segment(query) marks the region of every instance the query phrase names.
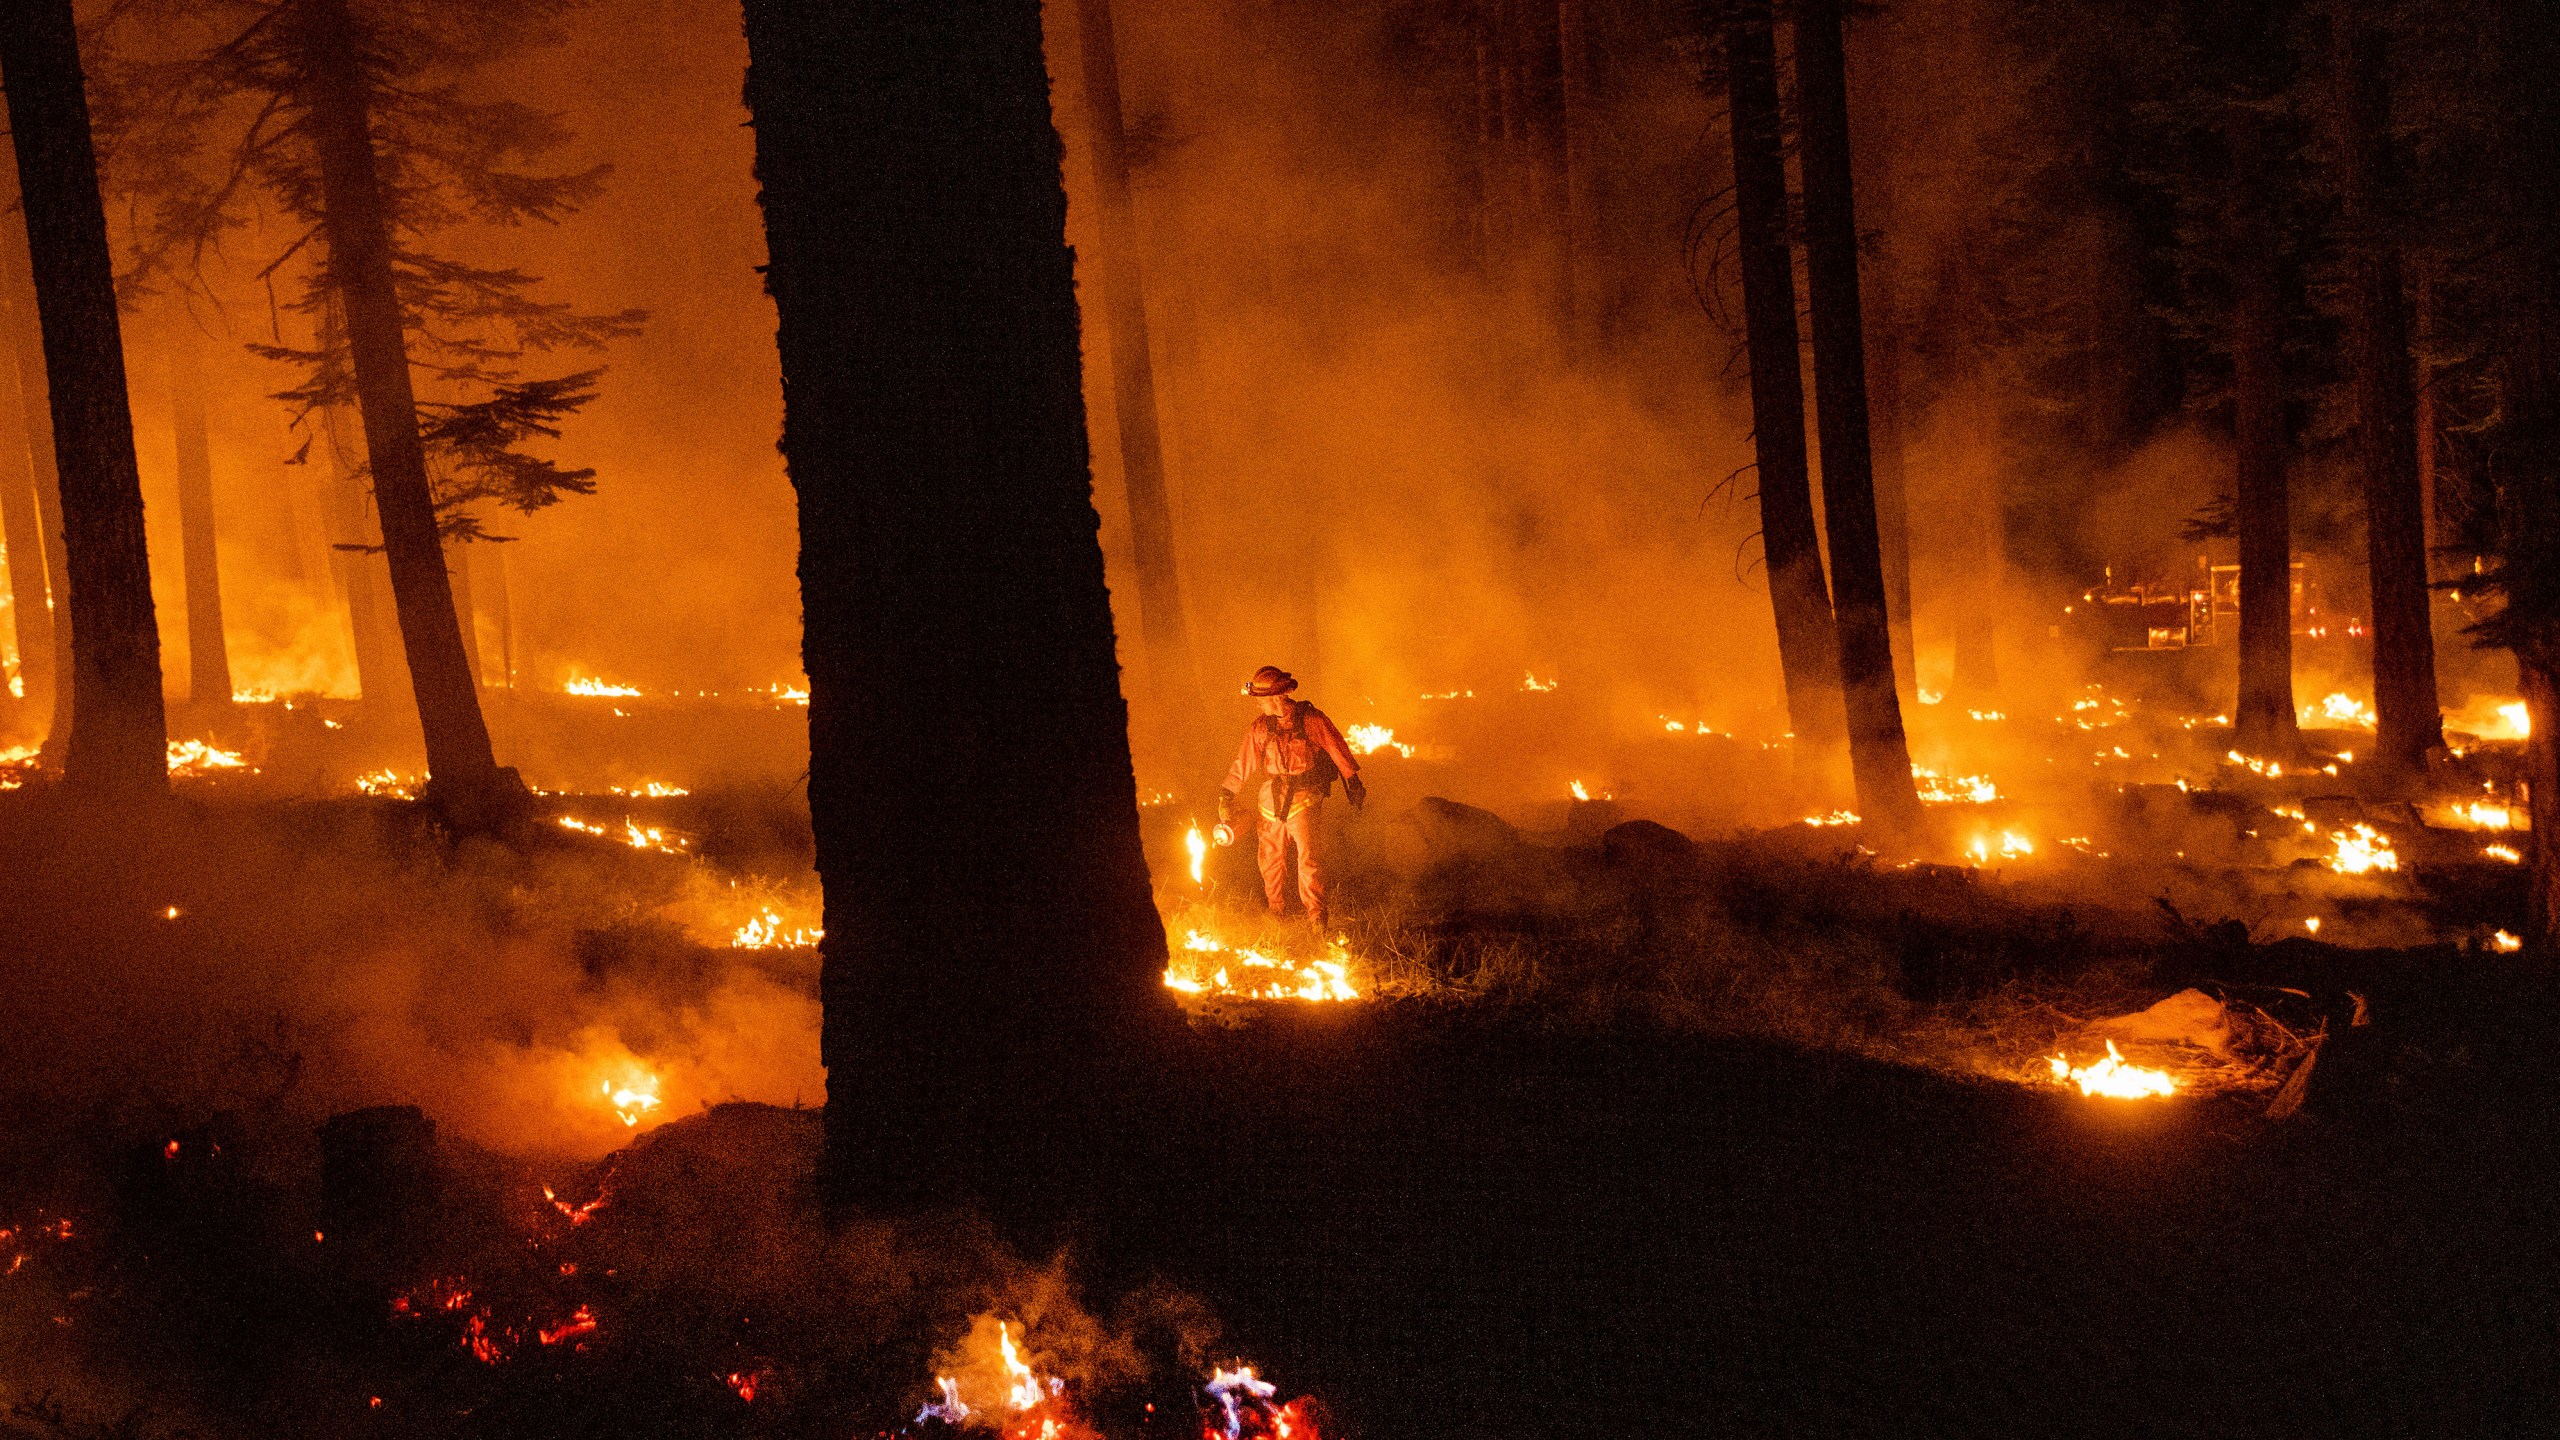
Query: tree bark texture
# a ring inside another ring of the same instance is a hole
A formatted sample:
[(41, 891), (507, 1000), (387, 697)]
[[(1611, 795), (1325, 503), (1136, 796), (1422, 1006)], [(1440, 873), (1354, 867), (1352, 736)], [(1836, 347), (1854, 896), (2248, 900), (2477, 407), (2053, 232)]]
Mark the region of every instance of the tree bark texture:
[(70, 0), (21, 0), (0, 8), (0, 66), (16, 154), (43, 349), (68, 571), (68, 609), (74, 617), (71, 676), (78, 722), (64, 749), (65, 789), (92, 796), (137, 797), (167, 791), (167, 734), (156, 620), (151, 593), (142, 499), (109, 250)]
[(1198, 688), (1180, 583), (1174, 528), (1169, 505), (1141, 257), (1127, 155), (1111, 0), (1077, 0), (1078, 28), (1101, 242), (1098, 266), (1104, 320), (1112, 361), (1114, 397), (1138, 591), (1141, 634), (1147, 650), (1149, 677), (1158, 700), (1186, 710), (1196, 705)]
[(468, 544), (451, 544), (446, 547), (446, 559), (450, 583), (454, 594), (456, 612), (470, 673), (476, 686), (487, 685), (487, 673), (478, 634), (478, 614)]
[(2442, 744), (2427, 571), (2425, 524), (2416, 466), (2412, 358), (2400, 251), (2384, 211), (2397, 186), (2389, 148), (2389, 108), (2381, 35), (2341, 16), (2333, 36), (2333, 80), (2337, 88), (2340, 220), (2350, 251), (2348, 355), (2355, 406), (2358, 458), (2364, 481), (2371, 593), (2377, 754), (2386, 766), (2422, 768), (2427, 750)]
[(1763, 547), (1791, 730), (1808, 751), (1837, 745), (1846, 734), (1838, 677), (1837, 639), (1810, 488), (1793, 262), (1787, 236), (1788, 207), (1772, 15), (1768, 0), (1737, 0), (1727, 11), (1724, 33), (1739, 253)]
[(2289, 487), (2282, 342), (2281, 241), (2267, 198), (2272, 188), (2265, 120), (2246, 104), (2229, 111), (2230, 183), (2223, 220), (2229, 290), (2228, 344), (2232, 363), (2236, 533), (2240, 570), (2235, 737), (2243, 749), (2255, 755), (2290, 758), (2300, 742), (2292, 681), (2292, 586)]
[(216, 546), (216, 526), (203, 376), (196, 338), (182, 323), (170, 329), (168, 361), (181, 527), (181, 547), (189, 655), (189, 698), (196, 707), (230, 704), (234, 689), (226, 642)]
[(343, 0), (302, 0), (294, 13), (307, 85), (308, 119), (319, 171), (328, 281), (340, 298), (395, 611), (425, 744), (431, 795), (456, 818), (475, 825), (500, 817), (520, 790), (520, 780), (498, 768), (466, 652), (443, 552), (420, 432), (392, 254), (392, 229), (373, 143), (368, 82), (360, 67), (361, 34)]
[(990, 1191), (1033, 1174), (1052, 1189), (1100, 1182), (1099, 1079), (1136, 1028), (1176, 1023), (1159, 983), (1165, 942), (1149, 891), (1091, 487), (1059, 142), (1048, 111), (1038, 0), (747, 0), (748, 84), (786, 401), (782, 449), (798, 498), (811, 753), (810, 800), (826, 906), (821, 979), (830, 1190), (839, 1197), (903, 1205)]
[[(50, 468), (49, 424), (39, 427), (32, 412), (43, 407), (41, 373), (26, 375), (14, 350), (9, 363), (18, 388), (18, 414), (24, 417), (19, 434), (0, 457), (0, 523), (4, 531), (24, 710), (28, 716), (51, 709), (58, 675), (51, 585), (48, 579), (45, 510), (39, 498), (38, 467)], [(34, 320), (13, 303), (0, 318), (0, 323), (35, 334)], [(34, 451), (40, 437), (46, 442), (41, 463)], [(0, 282), (14, 287), (14, 273)]]
[(1862, 317), (1839, 0), (1799, 0), (1795, 25), (1795, 56), (1801, 111), (1801, 161), (1818, 434), (1842, 685), (1859, 813), (1890, 831), (1916, 827), (1919, 807), (1896, 690), (1871, 457)]

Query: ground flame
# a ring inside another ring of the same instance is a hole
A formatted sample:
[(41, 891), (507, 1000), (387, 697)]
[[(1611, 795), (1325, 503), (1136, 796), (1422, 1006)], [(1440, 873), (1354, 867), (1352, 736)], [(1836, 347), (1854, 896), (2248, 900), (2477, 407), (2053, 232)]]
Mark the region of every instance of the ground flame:
[(2330, 837), (2334, 852), (2322, 862), (2337, 872), (2347, 874), (2364, 874), (2376, 871), (2395, 872), (2400, 868), (2399, 858), (2388, 837), (2367, 824), (2359, 822), (2344, 831), (2333, 831)]
[(1339, 939), (1326, 943), (1324, 956), (1302, 962), (1253, 948), (1233, 946), (1199, 929), (1191, 929), (1164, 972), (1164, 985), (1184, 994), (1271, 1000), (1348, 1001), (1362, 998), (1350, 975), (1352, 958)]
[(2164, 1071), (2131, 1065), (2124, 1060), (2112, 1040), (2106, 1042), (2107, 1055), (2085, 1067), (2071, 1065), (2065, 1055), (2057, 1053), (2048, 1062), (2056, 1083), (2076, 1084), (2084, 1096), (2102, 1095), (2114, 1098), (2136, 1099), (2171, 1095), (2178, 1089), (2175, 1079)]

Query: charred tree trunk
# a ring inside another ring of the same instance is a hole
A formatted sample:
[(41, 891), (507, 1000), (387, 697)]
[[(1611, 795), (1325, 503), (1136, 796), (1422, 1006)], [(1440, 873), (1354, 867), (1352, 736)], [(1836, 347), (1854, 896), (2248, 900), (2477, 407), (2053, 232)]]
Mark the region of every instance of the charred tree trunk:
[(516, 815), (525, 792), (515, 772), (498, 768), (457, 617), (419, 430), (393, 258), (392, 228), (373, 147), (369, 82), (361, 67), (363, 39), (343, 0), (301, 0), (294, 12), (321, 194), (322, 234), (328, 247), (327, 276), (340, 301), (402, 646), (425, 743), (429, 798), (457, 822), (474, 829), (502, 823)]
[(1140, 623), (1157, 700), (1189, 708), (1198, 698), (1165, 474), (1157, 393), (1119, 84), (1116, 43), (1110, 0), (1077, 0), (1078, 27), (1100, 232), (1099, 278), (1103, 312), (1112, 360), (1114, 397), (1139, 594)]
[[(1869, 228), (1870, 252), (1863, 283), (1872, 456), (1881, 564), (1884, 575), (1898, 696), (1906, 703), (1916, 700), (1917, 688), (1905, 426), (1895, 188), (1888, 143), (1897, 130), (1880, 79), (1888, 71), (1874, 53), (1882, 44), (1883, 16), (1862, 25), (1850, 49), (1851, 71), (1865, 97), (1853, 138), (1858, 167), (1858, 208)], [(1991, 671), (1986, 697), (1997, 690), (1996, 664)]]
[(2341, 17), (2332, 38), (2339, 127), (2340, 213), (2350, 256), (2348, 353), (2357, 422), (2357, 453), (2364, 480), (2371, 588), (2377, 752), (2385, 765), (2411, 769), (2423, 767), (2427, 751), (2442, 744), (2427, 571), (2425, 526), (2416, 467), (2412, 358), (2400, 252), (2384, 211), (2395, 189), (2389, 146), (2389, 107), (2380, 34)]
[(1838, 0), (1799, 0), (1795, 25), (1795, 59), (1801, 108), (1801, 162), (1818, 433), (1842, 685), (1859, 812), (1888, 831), (1909, 831), (1919, 822), (1919, 808), (1895, 682), (1872, 465), (1841, 19)]
[(2430, 582), (2435, 579), (2446, 557), (2438, 553), (2445, 543), (2440, 528), (2438, 493), (2441, 427), (2431, 356), (2435, 342), (2435, 295), (2431, 266), (2421, 257), (2411, 268), (2413, 336), (2412, 377), (2414, 396), (2413, 418), (2416, 472), (2421, 508), (2422, 540)]
[[(5, 524), (5, 542), (24, 711), (29, 716), (51, 709), (57, 678), (53, 591), (48, 578), (45, 510), (39, 498), (37, 444), (41, 435), (49, 438), (49, 426), (37, 427), (33, 411), (41, 408), (42, 373), (27, 375), (12, 354), (12, 370), (18, 382), (24, 446), (12, 443), (0, 457), (0, 524)], [(32, 323), (10, 306), (0, 323), (33, 330)], [(50, 444), (41, 463), (50, 468)], [(14, 276), (0, 280), (0, 284), (13, 284)]]
[(1165, 951), (1143, 854), (1089, 469), (1059, 143), (1048, 113), (1038, 0), (747, 0), (748, 87), (786, 394), (783, 453), (798, 496), (811, 747), (810, 799), (826, 907), (821, 983), (830, 1189), (840, 1199), (923, 1203), (1033, 1175), (1051, 1198), (1104, 1180), (1094, 1135), (1120, 1044), (1138, 1027), (1177, 1023), (1158, 982)]
[(0, 8), (0, 68), (17, 159), (42, 340), (61, 497), (70, 611), (76, 618), (70, 679), (79, 721), (64, 754), (64, 785), (93, 796), (137, 797), (166, 793), (167, 728), (139, 478), (106, 229), (70, 0), (21, 0)]
[(1811, 495), (1793, 262), (1787, 236), (1788, 212), (1772, 14), (1767, 0), (1738, 0), (1727, 11), (1724, 34), (1734, 166), (1740, 277), (1743, 295), (1762, 538), (1791, 729), (1806, 750), (1828, 749), (1845, 736), (1835, 627)]
[(189, 654), (189, 698), (194, 707), (226, 706), (232, 702), (233, 683), (226, 642), (216, 546), (216, 528), (202, 372), (195, 339), (181, 324), (169, 330), (169, 365)]
[(2282, 353), (2279, 239), (2265, 204), (2269, 185), (2262, 120), (2243, 105), (2230, 114), (2233, 183), (2225, 227), (2230, 247), (2229, 346), (2232, 360), (2236, 530), (2240, 570), (2235, 739), (2252, 754), (2290, 758), (2300, 743), (2292, 682), (2290, 517)]

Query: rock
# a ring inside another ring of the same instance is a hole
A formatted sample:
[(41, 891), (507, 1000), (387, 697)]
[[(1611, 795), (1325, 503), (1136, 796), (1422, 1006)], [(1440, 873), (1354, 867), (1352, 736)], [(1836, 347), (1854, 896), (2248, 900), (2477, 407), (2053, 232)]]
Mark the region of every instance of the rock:
[(2184, 989), (2142, 1011), (2093, 1021), (2087, 1028), (2090, 1033), (2127, 1041), (2157, 1043), (2183, 1043), (2205, 1050), (2226, 1063), (2232, 1059), (2233, 1032), (2230, 1017), (2223, 1003), (2197, 989)]
[(1517, 851), (1523, 844), (1516, 829), (1493, 812), (1431, 795), (1391, 821), (1387, 843), (1392, 865), (1408, 874), (1417, 874), (1451, 864), (1490, 859)]
[(1695, 842), (1682, 833), (1653, 821), (1638, 819), (1623, 822), (1610, 827), (1599, 837), (1603, 861), (1613, 867), (1657, 867), (1687, 864), (1695, 858), (1697, 851)]

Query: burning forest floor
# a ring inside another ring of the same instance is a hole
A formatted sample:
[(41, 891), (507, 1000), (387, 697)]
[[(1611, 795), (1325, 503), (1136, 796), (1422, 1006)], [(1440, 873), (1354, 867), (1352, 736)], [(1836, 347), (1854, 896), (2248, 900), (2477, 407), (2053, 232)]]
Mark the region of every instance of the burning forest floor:
[[(1283, 1388), (1235, 1413), (1248, 1433), (1304, 1393), (1291, 1433), (1378, 1436), (1901, 1431), (2150, 1418), (2163, 1430), (2490, 1429), (2552, 1396), (2560, 1138), (2559, 987), (2495, 943), (2521, 902), (2482, 819), (2322, 773), (2258, 774), (2199, 743), (2104, 795), (1962, 796), (1935, 807), (1944, 854), (1873, 854), (1857, 826), (1660, 811), (1697, 839), (1645, 819), (1647, 790), (1796, 800), (1762, 744), (1668, 732), (1584, 782), (1601, 799), (1506, 802), (1429, 755), (1372, 755), (1372, 813), (1342, 826), (1339, 937), (1261, 919), (1248, 854), (1210, 850), (1190, 877), (1179, 801), (1142, 811), (1192, 1028), (1184, 1051), (1154, 1058), (1167, 1105), (1132, 1121), (1125, 1183), (1049, 1257), (1009, 1248), (994, 1217), (822, 1226), (813, 1201), (817, 907), (803, 810), (784, 785), (653, 761), (543, 795), (541, 838), (520, 848), (449, 844), (362, 752), (295, 771), (291, 745), (181, 783), (173, 816), (141, 845), (60, 812), (40, 787), (0, 797), (0, 929), (12, 937), (0, 1189), (0, 1435), (940, 1435), (960, 1408), (1007, 1433), (1199, 1434), (1207, 1379), (1248, 1361)], [(2176, 1092), (2136, 1101), (2083, 1093), (2114, 1056)], [(2437, 789), (2499, 795), (2493, 751)]]

